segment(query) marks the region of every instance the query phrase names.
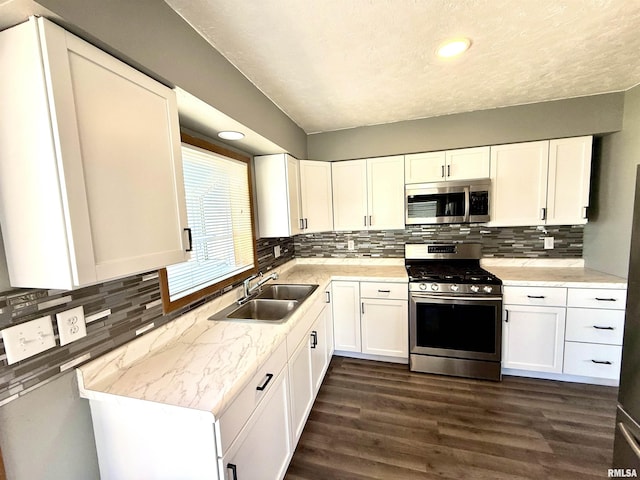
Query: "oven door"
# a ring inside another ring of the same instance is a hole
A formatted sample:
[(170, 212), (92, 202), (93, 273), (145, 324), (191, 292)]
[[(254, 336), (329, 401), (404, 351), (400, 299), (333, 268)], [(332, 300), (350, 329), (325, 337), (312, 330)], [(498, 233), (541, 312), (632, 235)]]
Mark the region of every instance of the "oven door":
[(498, 296), (490, 297), (460, 297), (412, 293), (410, 305), (410, 353), (415, 354), (501, 362), (502, 324), (502, 298)]
[(469, 186), (452, 186), (439, 183), (437, 184), (418, 184), (406, 186), (405, 209), (405, 221), (406, 225), (417, 224), (436, 224), (469, 222)]

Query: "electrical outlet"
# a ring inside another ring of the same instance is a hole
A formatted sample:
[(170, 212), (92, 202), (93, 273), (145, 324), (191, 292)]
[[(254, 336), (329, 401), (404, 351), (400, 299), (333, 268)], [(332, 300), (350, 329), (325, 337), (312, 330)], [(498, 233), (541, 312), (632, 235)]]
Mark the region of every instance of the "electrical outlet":
[(19, 361), (25, 359), (49, 349), (56, 345), (51, 318), (49, 315), (2, 330), (2, 337), (7, 358), (7, 363), (10, 365)]
[(281, 255), (281, 251), (280, 246), (275, 246), (274, 249), (274, 258), (279, 258)]
[(554, 237), (545, 237), (544, 240), (544, 249), (554, 249)]
[(63, 346), (86, 336), (86, 326), (83, 305), (75, 308), (56, 314), (56, 318), (57, 322), (60, 341), (60, 345)]
[(355, 245), (354, 240), (348, 240), (347, 246), (348, 244), (348, 250), (353, 251), (355, 249)]

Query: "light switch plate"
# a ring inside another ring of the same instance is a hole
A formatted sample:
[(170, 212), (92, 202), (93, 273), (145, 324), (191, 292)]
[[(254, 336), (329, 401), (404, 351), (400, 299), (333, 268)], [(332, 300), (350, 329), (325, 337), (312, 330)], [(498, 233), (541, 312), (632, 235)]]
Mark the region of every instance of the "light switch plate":
[(280, 246), (275, 246), (274, 249), (274, 258), (279, 258), (281, 255), (281, 251)]
[(354, 240), (348, 240), (347, 245), (348, 245), (348, 249), (349, 251), (353, 251), (355, 249), (355, 245)]
[(2, 336), (8, 364), (10, 365), (56, 346), (51, 318), (49, 315), (2, 330)]
[(545, 237), (544, 240), (544, 249), (554, 249), (554, 237)]
[(56, 318), (57, 322), (60, 341), (60, 345), (63, 346), (86, 336), (86, 326), (83, 305), (69, 310), (56, 314)]

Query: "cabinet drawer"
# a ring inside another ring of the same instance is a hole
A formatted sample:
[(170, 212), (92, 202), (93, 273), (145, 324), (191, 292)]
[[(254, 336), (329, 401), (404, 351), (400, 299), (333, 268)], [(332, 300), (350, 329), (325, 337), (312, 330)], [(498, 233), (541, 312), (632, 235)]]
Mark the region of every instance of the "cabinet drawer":
[(525, 287), (509, 286), (504, 286), (503, 293), (503, 300), (504, 304), (526, 305), (549, 306), (566, 306), (567, 289), (554, 287), (541, 287), (529, 286)]
[(616, 345), (622, 345), (625, 314), (625, 310), (608, 310), (598, 309), (568, 308), (567, 313), (566, 336), (566, 341), (572, 341)]
[[(269, 358), (259, 369), (246, 386), (238, 395), (224, 412), (220, 418), (221, 450), (219, 454), (224, 455), (227, 449), (231, 444), (257, 406), (272, 386), (275, 379), (286, 364), (287, 360), (286, 343), (283, 341), (272, 354)], [(269, 380), (269, 382), (263, 390), (258, 390), (258, 387), (263, 387)]]
[(394, 283), (372, 282), (361, 282), (360, 287), (361, 298), (383, 298), (403, 300), (408, 300), (408, 285), (405, 283)]
[(568, 374), (600, 378), (619, 379), (622, 350), (621, 346), (602, 345), (587, 343), (566, 342), (563, 373)]
[(568, 292), (568, 306), (573, 307), (597, 308), (606, 309), (624, 310), (626, 301), (626, 289), (584, 289), (570, 288)]

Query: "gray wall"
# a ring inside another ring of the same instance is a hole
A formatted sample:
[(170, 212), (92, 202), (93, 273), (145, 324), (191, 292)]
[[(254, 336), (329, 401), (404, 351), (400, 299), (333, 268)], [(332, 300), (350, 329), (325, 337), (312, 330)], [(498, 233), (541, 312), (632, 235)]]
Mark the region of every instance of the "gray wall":
[(75, 374), (71, 372), (55, 380), (0, 408), (0, 443), (8, 480), (31, 480), (50, 479), (83, 480), (100, 479), (88, 401), (78, 398)]
[(308, 158), (318, 160), (338, 160), (479, 146), (614, 132), (622, 128), (623, 93), (607, 94), (472, 112), (381, 125), (369, 126), (324, 133), (308, 135)]
[(306, 158), (306, 134), (217, 51), (193, 30), (187, 23), (162, 0), (38, 0), (39, 4), (63, 18), (65, 27), (84, 37), (93, 39), (103, 48), (171, 86), (178, 86), (275, 143), (299, 158)]
[(595, 166), (594, 175), (597, 188), (593, 193), (594, 216), (586, 226), (584, 233), (584, 256), (586, 265), (591, 268), (623, 277), (627, 277), (635, 183), (636, 166), (640, 163), (640, 85), (624, 93), (624, 104), (623, 127), (621, 132), (606, 136), (602, 140), (601, 159)]

